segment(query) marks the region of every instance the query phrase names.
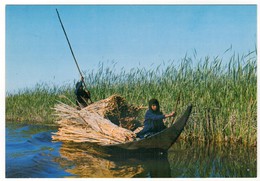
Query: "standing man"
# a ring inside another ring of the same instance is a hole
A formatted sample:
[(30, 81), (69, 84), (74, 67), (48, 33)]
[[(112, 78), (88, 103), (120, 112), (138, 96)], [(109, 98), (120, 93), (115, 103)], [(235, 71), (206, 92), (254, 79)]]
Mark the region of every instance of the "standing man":
[(75, 92), (74, 92), (77, 98), (76, 104), (81, 108), (83, 108), (89, 105), (88, 101), (90, 100), (90, 92), (88, 90), (84, 90), (83, 85), (84, 79), (82, 76), (80, 81), (76, 83), (76, 88)]

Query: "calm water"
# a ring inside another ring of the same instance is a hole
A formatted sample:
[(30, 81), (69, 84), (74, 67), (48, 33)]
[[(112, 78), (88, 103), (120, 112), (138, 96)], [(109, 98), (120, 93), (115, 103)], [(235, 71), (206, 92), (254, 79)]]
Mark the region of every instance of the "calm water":
[(84, 144), (63, 144), (59, 142), (52, 142), (51, 137), (51, 132), (55, 132), (57, 128), (42, 126), (18, 125), (7, 124), (6, 131), (6, 178), (65, 178), (90, 177), (95, 178), (108, 177), (125, 177), (129, 178), (134, 177), (182, 177), (186, 178), (203, 177), (256, 177), (256, 159), (256, 148), (252, 147), (235, 146), (227, 145), (220, 146), (212, 145), (197, 145), (180, 142), (175, 143), (168, 152), (168, 155), (139, 155), (128, 157), (121, 155), (109, 155), (92, 146)]

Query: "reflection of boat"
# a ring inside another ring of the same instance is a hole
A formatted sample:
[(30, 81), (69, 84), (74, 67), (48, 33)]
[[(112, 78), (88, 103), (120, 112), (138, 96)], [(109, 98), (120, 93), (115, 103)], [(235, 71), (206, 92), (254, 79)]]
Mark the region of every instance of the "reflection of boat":
[(151, 157), (153, 158), (147, 157), (146, 158), (143, 163), (144, 163), (145, 172), (142, 172), (146, 174), (144, 175), (139, 175), (141, 174), (134, 176), (137, 177), (141, 177), (146, 176), (144, 177), (159, 178), (169, 178), (171, 177), (171, 173), (170, 164), (168, 160), (167, 154), (163, 154), (165, 155), (159, 155), (156, 157)]
[(60, 164), (64, 168), (66, 168), (66, 171), (76, 176), (73, 177), (98, 178), (131, 178), (154, 177), (171, 177), (170, 166), (168, 160), (167, 154), (159, 155), (152, 155), (152, 153), (148, 154), (140, 154), (132, 156), (126, 155), (122, 153), (111, 155), (106, 153), (101, 147), (97, 147), (93, 145), (81, 144), (77, 143), (75, 144), (67, 143), (63, 143), (60, 149), (60, 154), (63, 159), (56, 159), (55, 161)]
[(105, 145), (105, 147), (112, 148), (118, 148), (130, 150), (145, 149), (155, 149), (168, 150), (171, 146), (177, 139), (181, 133), (184, 128), (189, 117), (192, 109), (192, 105), (189, 105), (183, 115), (176, 121), (175, 121), (173, 125), (166, 129), (158, 133), (146, 138), (130, 142), (123, 143), (110, 145)]

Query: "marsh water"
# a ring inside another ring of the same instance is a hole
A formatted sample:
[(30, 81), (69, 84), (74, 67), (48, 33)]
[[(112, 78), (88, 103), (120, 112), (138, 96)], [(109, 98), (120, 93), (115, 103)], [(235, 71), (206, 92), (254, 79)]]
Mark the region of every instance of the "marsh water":
[(228, 145), (199, 144), (186, 143), (182, 141), (178, 141), (169, 149), (168, 154), (164, 154), (160, 153), (151, 155), (135, 155), (130, 157), (117, 153), (113, 155), (108, 154), (91, 145), (81, 144), (72, 144), (57, 142), (52, 142), (51, 136), (52, 132), (56, 132), (58, 128), (45, 126), (10, 124), (9, 122), (6, 126), (6, 139), (5, 174), (7, 178), (101, 178), (103, 177), (108, 178), (115, 177), (113, 178), (154, 177), (193, 178), (218, 177), (257, 177), (257, 151), (256, 147), (246, 147), (242, 145)]

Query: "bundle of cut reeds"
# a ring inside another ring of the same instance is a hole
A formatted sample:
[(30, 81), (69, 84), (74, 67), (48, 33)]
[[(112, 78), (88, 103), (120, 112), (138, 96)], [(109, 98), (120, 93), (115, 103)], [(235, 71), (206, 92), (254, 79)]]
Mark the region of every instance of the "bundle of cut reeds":
[[(82, 142), (89, 142), (96, 143), (100, 145), (105, 145), (109, 144), (122, 143), (129, 141), (132, 141), (135, 137), (135, 133), (130, 130), (123, 127), (120, 123), (120, 119), (124, 119), (131, 118), (130, 122), (129, 120), (130, 125), (135, 123), (133, 121), (137, 114), (140, 109), (131, 105), (128, 105), (125, 100), (121, 97), (117, 95), (114, 95), (106, 99), (101, 100), (90, 105), (83, 109), (79, 110), (75, 108), (60, 102), (60, 103), (55, 105), (54, 109), (59, 119), (58, 123), (60, 127), (57, 133), (52, 136), (53, 140), (65, 141)], [(110, 120), (112, 118), (113, 122)]]
[(109, 120), (113, 123), (119, 126), (133, 131), (135, 129), (139, 126), (140, 126), (140, 121), (138, 121), (136, 117), (140, 113), (138, 112), (144, 108), (145, 107), (138, 107), (131, 105), (128, 104), (126, 100), (122, 97), (118, 95), (112, 95), (112, 96), (94, 103), (83, 109), (89, 111), (87, 112), (92, 112), (96, 113), (105, 118)]

